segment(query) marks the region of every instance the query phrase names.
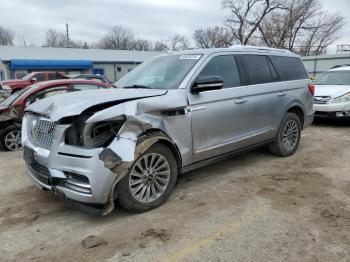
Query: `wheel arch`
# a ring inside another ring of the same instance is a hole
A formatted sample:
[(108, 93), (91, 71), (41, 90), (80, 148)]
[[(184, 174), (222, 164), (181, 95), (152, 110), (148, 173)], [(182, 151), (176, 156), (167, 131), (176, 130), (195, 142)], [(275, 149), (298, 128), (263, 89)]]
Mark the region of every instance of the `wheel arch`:
[(160, 143), (168, 147), (172, 152), (173, 153), (177, 163), (178, 168), (179, 170), (182, 166), (182, 157), (179, 149), (175, 142), (163, 131), (159, 129), (149, 129), (144, 133), (139, 136), (138, 143), (140, 143), (150, 138), (156, 137), (159, 139), (153, 144)]
[(287, 113), (293, 113), (295, 114), (299, 117), (300, 121), (302, 130), (304, 126), (305, 116), (305, 109), (303, 105), (299, 101), (295, 101), (291, 103), (287, 105), (287, 106), (284, 113), (281, 117), (281, 122), (283, 118)]

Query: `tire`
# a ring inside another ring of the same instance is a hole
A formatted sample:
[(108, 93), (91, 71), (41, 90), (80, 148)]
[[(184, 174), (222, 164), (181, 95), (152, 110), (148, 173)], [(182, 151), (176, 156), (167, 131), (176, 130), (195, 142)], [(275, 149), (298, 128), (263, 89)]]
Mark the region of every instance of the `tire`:
[[(3, 130), (0, 132), (1, 148), (6, 151), (15, 151), (21, 149), (21, 128), (17, 126), (12, 125), (12, 126), (7, 127)], [(11, 138), (13, 142), (12, 144), (11, 142)]]
[[(147, 150), (136, 160), (135, 160), (128, 173), (117, 185), (118, 200), (122, 207), (123, 207), (129, 211), (138, 213), (147, 211), (157, 207), (164, 203), (168, 198), (176, 184), (178, 169), (177, 163), (173, 153), (168, 147), (162, 144), (155, 144)], [(150, 168), (150, 172), (146, 172), (147, 162)], [(167, 184), (163, 181), (168, 180)], [(144, 173), (140, 168), (143, 168)]]
[[(293, 155), (296, 151), (298, 147), (300, 141), (301, 133), (301, 125), (299, 117), (296, 114), (288, 112), (283, 119), (280, 126), (277, 134), (273, 143), (269, 147), (270, 152), (278, 156), (287, 157)], [(288, 128), (290, 132), (288, 134)]]

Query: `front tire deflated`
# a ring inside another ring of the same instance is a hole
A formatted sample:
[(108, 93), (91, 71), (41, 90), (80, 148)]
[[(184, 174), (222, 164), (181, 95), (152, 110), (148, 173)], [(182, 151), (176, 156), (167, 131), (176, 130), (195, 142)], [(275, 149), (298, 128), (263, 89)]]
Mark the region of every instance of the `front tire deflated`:
[(156, 143), (149, 148), (134, 161), (127, 174), (117, 185), (117, 190), (119, 202), (125, 209), (134, 212), (143, 212), (157, 207), (166, 201), (174, 188), (176, 183), (178, 171), (177, 163), (174, 155), (168, 147), (160, 143)]

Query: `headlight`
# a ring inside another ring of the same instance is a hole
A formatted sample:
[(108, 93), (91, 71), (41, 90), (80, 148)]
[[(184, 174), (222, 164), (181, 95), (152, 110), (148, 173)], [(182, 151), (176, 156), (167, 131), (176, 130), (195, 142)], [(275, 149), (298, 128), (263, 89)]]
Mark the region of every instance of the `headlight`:
[(350, 93), (348, 93), (344, 95), (333, 99), (332, 98), (331, 103), (337, 103), (350, 102)]
[(8, 85), (2, 85), (2, 88), (6, 90), (11, 90), (11, 87)]
[(118, 133), (119, 130), (124, 123), (126, 119), (124, 116), (121, 116), (110, 120), (94, 123), (90, 123), (86, 124), (85, 121), (87, 118), (83, 117), (76, 119), (66, 133), (66, 144), (73, 145), (81, 146), (89, 148), (93, 148), (104, 147), (108, 145)]

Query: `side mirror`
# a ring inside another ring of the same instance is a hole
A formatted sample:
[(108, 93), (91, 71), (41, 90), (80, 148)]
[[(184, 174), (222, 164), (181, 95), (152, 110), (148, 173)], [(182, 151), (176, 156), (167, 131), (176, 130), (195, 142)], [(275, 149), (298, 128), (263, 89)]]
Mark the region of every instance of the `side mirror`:
[(220, 89), (223, 88), (223, 81), (221, 77), (217, 76), (204, 76), (206, 77), (201, 77), (197, 79), (197, 80), (193, 85), (191, 89), (192, 94), (193, 93), (197, 93), (205, 91), (214, 90)]
[(33, 77), (33, 79), (32, 77), (30, 81), (33, 83), (37, 82), (37, 78), (35, 77)]

